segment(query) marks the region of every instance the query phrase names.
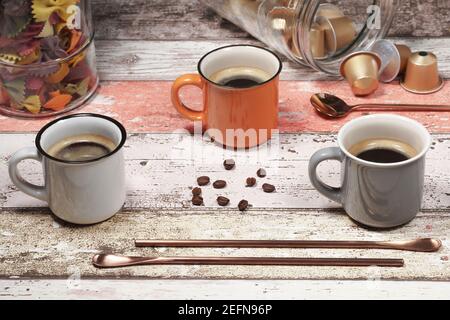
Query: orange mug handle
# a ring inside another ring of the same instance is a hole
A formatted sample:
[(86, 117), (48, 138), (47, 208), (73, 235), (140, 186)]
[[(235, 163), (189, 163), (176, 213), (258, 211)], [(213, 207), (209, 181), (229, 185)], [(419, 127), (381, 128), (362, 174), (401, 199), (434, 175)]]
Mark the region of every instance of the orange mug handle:
[(204, 117), (204, 111), (195, 111), (188, 108), (181, 100), (179, 93), (180, 89), (185, 86), (191, 85), (199, 87), (201, 89), (203, 89), (203, 81), (200, 75), (196, 74), (186, 74), (176, 79), (172, 86), (171, 92), (171, 96), (172, 102), (174, 106), (180, 114), (189, 119), (193, 121), (202, 121)]

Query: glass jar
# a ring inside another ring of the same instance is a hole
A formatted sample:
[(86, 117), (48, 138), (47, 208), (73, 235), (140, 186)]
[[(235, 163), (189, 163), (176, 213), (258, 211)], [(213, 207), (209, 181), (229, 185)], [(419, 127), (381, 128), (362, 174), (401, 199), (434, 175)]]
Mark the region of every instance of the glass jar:
[(308, 0), (201, 0), (207, 5), (213, 9), (220, 15), (245, 30), (255, 37), (291, 60), (301, 64), (332, 75), (339, 75), (339, 65), (343, 58), (350, 53), (362, 50), (368, 50), (374, 42), (386, 35), (392, 23), (399, 0), (340, 0), (336, 1)]
[(90, 0), (0, 0), (0, 113), (10, 116), (30, 118), (37, 118), (57, 115), (74, 109), (81, 106), (95, 91), (99, 83), (95, 60), (94, 31), (92, 24)]

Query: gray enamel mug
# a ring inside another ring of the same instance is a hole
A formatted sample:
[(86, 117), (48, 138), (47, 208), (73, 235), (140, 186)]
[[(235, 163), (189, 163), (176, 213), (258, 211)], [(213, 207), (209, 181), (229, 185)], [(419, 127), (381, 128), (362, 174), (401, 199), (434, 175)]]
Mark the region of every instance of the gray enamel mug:
[[(95, 224), (109, 219), (122, 209), (126, 196), (125, 173), (125, 164), (123, 150), (127, 137), (125, 128), (116, 120), (102, 115), (90, 114), (76, 114), (54, 120), (41, 129), (35, 140), (35, 146), (22, 149), (15, 153), (9, 160), (9, 174), (12, 181), (18, 189), (30, 196), (48, 203), (51, 210), (58, 218), (71, 223), (83, 225)], [(96, 134), (107, 138), (114, 143), (115, 147), (107, 154), (99, 158), (87, 161), (72, 162), (59, 159), (49, 154), (50, 147), (62, 139), (82, 134)], [(41, 162), (43, 167), (44, 185), (40, 186), (33, 184), (24, 179), (18, 169), (19, 162), (29, 159)]]
[[(366, 226), (376, 228), (391, 228), (403, 225), (414, 219), (421, 209), (423, 196), (426, 154), (431, 146), (431, 136), (425, 127), (416, 121), (401, 116), (385, 114), (380, 114), (361, 117), (346, 124), (340, 131), (338, 135), (338, 147), (326, 148), (315, 153), (310, 160), (309, 169), (309, 174), (312, 184), (321, 194), (334, 201), (341, 204), (349, 216), (355, 221)], [(405, 161), (393, 163), (383, 163), (364, 161), (348, 151), (357, 144), (369, 139), (390, 139), (406, 143), (414, 148), (417, 152), (415, 156)], [(341, 187), (337, 188), (325, 184), (317, 175), (318, 164), (328, 160), (334, 160), (342, 162), (341, 179)]]

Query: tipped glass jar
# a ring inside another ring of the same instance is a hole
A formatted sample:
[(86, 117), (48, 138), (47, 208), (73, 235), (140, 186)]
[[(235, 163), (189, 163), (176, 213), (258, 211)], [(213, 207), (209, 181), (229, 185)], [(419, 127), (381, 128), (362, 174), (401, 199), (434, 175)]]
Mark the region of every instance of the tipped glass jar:
[(94, 31), (92, 25), (90, 0), (62, 0), (58, 1), (40, 0), (1, 0), (0, 5), (0, 114), (18, 117), (37, 118), (57, 115), (74, 109), (81, 106), (95, 91), (98, 86), (99, 81), (96, 69), (95, 56), (95, 49), (93, 41)]
[(399, 0), (345, 0), (333, 1), (311, 0), (201, 0), (223, 17), (245, 30), (255, 37), (291, 60), (301, 64), (329, 74), (338, 76), (340, 63), (344, 57), (353, 52), (369, 49), (375, 41), (386, 35), (392, 23)]

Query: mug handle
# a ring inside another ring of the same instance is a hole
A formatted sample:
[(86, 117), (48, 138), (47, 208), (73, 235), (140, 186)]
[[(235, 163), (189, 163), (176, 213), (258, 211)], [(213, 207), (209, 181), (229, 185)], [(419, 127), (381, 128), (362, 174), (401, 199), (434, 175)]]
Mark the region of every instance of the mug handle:
[(188, 108), (181, 100), (179, 94), (180, 89), (185, 86), (192, 85), (196, 86), (201, 89), (203, 89), (203, 81), (200, 75), (196, 74), (186, 74), (176, 79), (172, 86), (171, 95), (172, 103), (179, 113), (185, 117), (193, 121), (202, 121), (204, 117), (204, 111), (195, 111)]
[(327, 148), (317, 151), (312, 157), (309, 164), (309, 174), (310, 180), (313, 185), (321, 194), (334, 201), (342, 204), (342, 188), (337, 188), (330, 186), (326, 184), (318, 177), (317, 173), (317, 169), (320, 163), (324, 161), (331, 160), (343, 161), (343, 156), (340, 148), (336, 147), (330, 147), (332, 148)]
[(20, 150), (13, 155), (10, 159), (8, 163), (9, 171), (9, 175), (12, 181), (17, 188), (28, 195), (37, 199), (48, 202), (48, 189), (44, 186), (39, 186), (32, 184), (24, 179), (19, 172), (18, 167), (19, 163), (23, 161), (28, 159), (37, 161), (42, 162), (42, 156), (35, 147), (29, 147)]

